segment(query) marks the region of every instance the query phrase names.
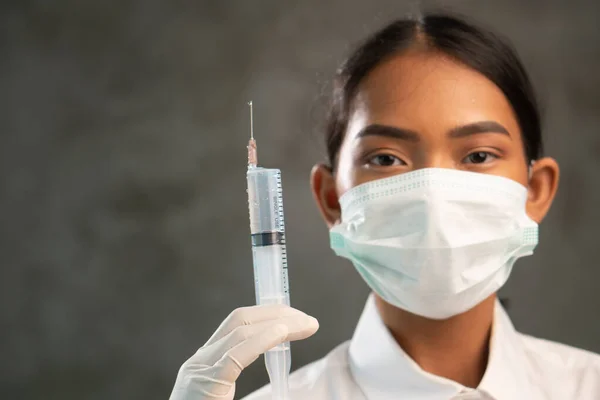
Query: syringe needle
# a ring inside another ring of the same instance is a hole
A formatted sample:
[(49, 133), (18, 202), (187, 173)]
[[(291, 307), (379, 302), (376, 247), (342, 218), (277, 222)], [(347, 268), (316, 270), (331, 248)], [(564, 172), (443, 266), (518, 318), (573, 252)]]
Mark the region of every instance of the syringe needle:
[(248, 104), (250, 108), (250, 129), (251, 139), (254, 139), (253, 132), (253, 105), (252, 101), (249, 101)]
[(250, 139), (247, 147), (248, 151), (248, 165), (253, 168), (257, 166), (257, 147), (256, 142), (254, 138), (253, 131), (253, 109), (252, 107), (253, 105), (251, 100), (248, 104), (250, 108)]

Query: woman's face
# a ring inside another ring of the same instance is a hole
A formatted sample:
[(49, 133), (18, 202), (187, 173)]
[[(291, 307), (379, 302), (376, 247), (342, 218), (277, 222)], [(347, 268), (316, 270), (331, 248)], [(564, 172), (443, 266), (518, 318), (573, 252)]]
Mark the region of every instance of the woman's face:
[(554, 196), (558, 180), (558, 167), (553, 159), (546, 158), (535, 162), (529, 179), (529, 167), (525, 154), (522, 134), (511, 106), (501, 90), (483, 75), (444, 56), (414, 51), (391, 59), (379, 65), (367, 75), (361, 83), (354, 101), (346, 133), (338, 155), (338, 163), (333, 174), (321, 164), (313, 169), (312, 183), (314, 195), (329, 226), (335, 224), (340, 218), (338, 198), (352, 187), (369, 181), (424, 168), (449, 168), (507, 177), (529, 188), (527, 211), (532, 219), (540, 222), (546, 213)]

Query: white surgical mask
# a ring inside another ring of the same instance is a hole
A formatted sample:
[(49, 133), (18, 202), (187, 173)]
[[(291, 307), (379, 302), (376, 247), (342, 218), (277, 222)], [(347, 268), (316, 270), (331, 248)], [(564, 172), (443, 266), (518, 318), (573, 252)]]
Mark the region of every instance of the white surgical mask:
[(510, 179), (492, 175), (448, 169), (428, 168), (365, 183), (346, 192), (340, 199), (343, 220), (330, 230), (331, 247), (339, 256), (349, 259), (372, 290), (389, 303), (412, 313), (434, 319), (444, 319), (467, 311), (501, 288), (508, 278), (514, 263), (518, 258), (532, 254), (538, 242), (538, 225), (526, 215), (527, 188)]

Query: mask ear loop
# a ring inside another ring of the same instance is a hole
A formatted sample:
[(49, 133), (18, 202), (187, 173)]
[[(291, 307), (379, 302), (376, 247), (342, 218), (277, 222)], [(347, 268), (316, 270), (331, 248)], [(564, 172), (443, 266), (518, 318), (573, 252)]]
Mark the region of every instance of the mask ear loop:
[(533, 172), (533, 167), (536, 161), (535, 160), (531, 160), (529, 165), (528, 168), (528, 183), (531, 180)]
[[(535, 160), (531, 160), (529, 165), (528, 168), (528, 175), (527, 188), (529, 192), (530, 183), (533, 173), (533, 167), (536, 161)], [(529, 193), (528, 196), (529, 198)]]

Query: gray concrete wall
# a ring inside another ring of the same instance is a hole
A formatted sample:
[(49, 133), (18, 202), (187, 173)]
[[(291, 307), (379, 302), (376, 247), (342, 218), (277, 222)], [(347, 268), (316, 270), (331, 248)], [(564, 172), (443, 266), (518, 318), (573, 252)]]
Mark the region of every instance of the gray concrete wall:
[[(245, 147), (248, 134), (247, 99), (255, 100), (255, 130), (262, 164), (283, 169), (292, 303), (321, 320), (321, 331), (313, 338), (293, 346), (294, 369), (320, 357), (338, 343), (350, 337), (368, 291), (349, 263), (334, 256), (328, 246), (328, 235), (309, 193), (308, 173), (312, 164), (323, 159), (319, 122), (322, 115), (319, 98), (339, 61), (354, 42), (389, 20), (419, 7), (417, 1), (246, 1), (123, 0), (87, 1), (2, 1), (0, 13), (0, 397), (14, 399), (167, 399), (179, 365), (201, 345), (231, 309), (254, 301), (245, 183)], [(547, 153), (558, 158), (564, 172), (558, 199), (541, 232), (541, 244), (535, 256), (520, 262), (503, 294), (512, 298), (511, 314), (517, 327), (525, 332), (600, 352), (600, 275), (598, 233), (600, 218), (600, 73), (599, 1), (505, 1), (445, 1), (436, 4), (470, 15), (512, 38), (531, 72), (545, 106)], [(246, 371), (237, 386), (241, 395), (267, 382), (261, 361)]]

